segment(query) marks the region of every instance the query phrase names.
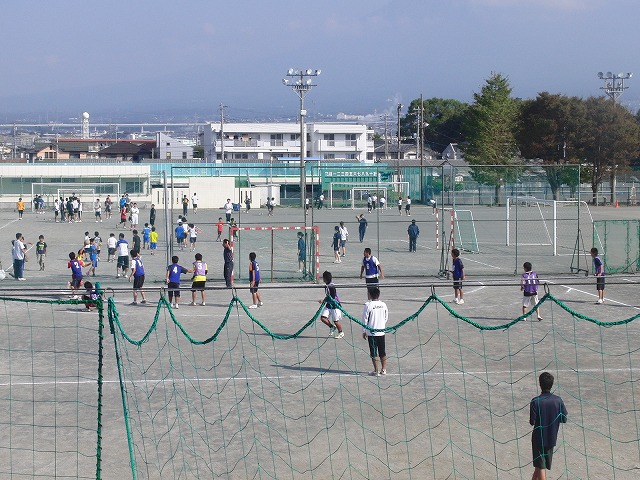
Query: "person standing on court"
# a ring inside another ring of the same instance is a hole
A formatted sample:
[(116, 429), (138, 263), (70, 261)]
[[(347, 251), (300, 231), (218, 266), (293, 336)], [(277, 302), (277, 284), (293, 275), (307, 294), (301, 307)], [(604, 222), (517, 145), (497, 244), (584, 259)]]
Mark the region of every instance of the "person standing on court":
[(368, 223), (364, 215), (365, 214), (361, 214), (356, 216), (356, 220), (357, 219), (359, 224), (358, 226), (360, 243), (362, 243), (364, 239)]
[(416, 252), (417, 240), (420, 232), (415, 219), (413, 219), (407, 230), (409, 239), (409, 252)]
[(364, 256), (362, 262), (360, 274), (360, 278), (362, 278), (364, 273), (366, 284), (371, 286), (378, 285), (379, 281), (379, 278), (384, 278), (384, 274), (382, 268), (382, 266), (376, 257), (372, 255), (372, 251), (368, 246), (364, 250)]
[(186, 216), (188, 211), (189, 200), (186, 194), (184, 194), (182, 200), (183, 217), (184, 216)]
[(322, 209), (324, 204), (324, 200), (325, 198), (323, 193), (321, 193), (319, 197), (318, 208), (318, 210)]
[(407, 216), (409, 216), (411, 215), (410, 211), (411, 207), (411, 201), (412, 203), (410, 196), (407, 196), (405, 206), (405, 211)]
[(198, 206), (198, 198), (197, 193), (194, 192), (194, 193), (191, 198), (192, 208), (193, 213), (196, 214), (197, 214)]
[(225, 209), (226, 221), (228, 223), (230, 223), (233, 210), (233, 204), (231, 203), (231, 199), (228, 198), (223, 208)]
[(152, 204), (150, 210), (150, 212), (149, 223), (151, 227), (155, 226), (156, 217), (156, 213), (155, 204)]
[(541, 394), (530, 401), (530, 417), (529, 421), (533, 428), (531, 440), (532, 446), (534, 473), (531, 480), (546, 480), (546, 471), (551, 469), (553, 454), (553, 450), (556, 445), (560, 423), (566, 423), (568, 414), (562, 398), (551, 393), (554, 381), (553, 375), (548, 372), (542, 372), (539, 377), (539, 382)]
[(233, 288), (232, 277), (234, 265), (234, 261), (233, 250), (230, 242), (228, 239), (224, 239), (222, 243), (223, 249), (223, 258), (224, 264), (223, 271), (226, 287)]
[(16, 233), (16, 238), (13, 242), (12, 255), (13, 262), (14, 276), (16, 280), (24, 281), (25, 279), (23, 275), (27, 249), (25, 243), (23, 235), (20, 233)]
[[(374, 369), (369, 375), (376, 376), (387, 375), (386, 365), (387, 355), (386, 357), (385, 335), (385, 331), (378, 331), (385, 329), (388, 318), (388, 308), (385, 302), (379, 301), (380, 291), (379, 287), (371, 287), (367, 289), (368, 299), (364, 306), (362, 318), (362, 338), (368, 340), (370, 355)], [(380, 371), (378, 368), (378, 357), (380, 361)]]
[(346, 256), (346, 245), (348, 238), (349, 235), (347, 227), (345, 226), (343, 221), (340, 221), (339, 231), (340, 233), (340, 239), (341, 255), (342, 257)]
[(18, 212), (18, 219), (21, 220), (23, 219), (23, 216), (25, 205), (23, 200), (22, 197), (20, 197), (16, 204), (16, 208)]

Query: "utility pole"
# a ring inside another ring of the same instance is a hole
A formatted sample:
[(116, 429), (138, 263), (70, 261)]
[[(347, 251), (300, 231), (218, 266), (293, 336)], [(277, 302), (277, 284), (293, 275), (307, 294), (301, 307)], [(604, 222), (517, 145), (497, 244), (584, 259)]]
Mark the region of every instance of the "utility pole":
[[(598, 73), (598, 78), (604, 81), (604, 85), (600, 88), (604, 90), (605, 94), (611, 98), (615, 105), (617, 102), (617, 98), (621, 96), (624, 91), (629, 88), (623, 83), (632, 77), (633, 73), (620, 73), (616, 74), (609, 71), (604, 75), (602, 71)], [(617, 182), (617, 167), (616, 160), (614, 157), (613, 162), (613, 167), (611, 171), (610, 180), (611, 191), (610, 200), (612, 205), (617, 204), (617, 196), (616, 192)]]
[(385, 113), (385, 114), (381, 115), (381, 117), (384, 121), (384, 155), (385, 161), (388, 161), (389, 157), (389, 152), (388, 131), (388, 123), (389, 115)]
[[(219, 106), (220, 113), (221, 117), (220, 128), (220, 134), (221, 154), (221, 163), (224, 163), (225, 158), (224, 141), (224, 109), (228, 107), (226, 106), (221, 103)], [(215, 163), (215, 158), (214, 161)]]
[(398, 103), (397, 108), (397, 173), (398, 181), (401, 181), (400, 170), (400, 155), (401, 146), (400, 123), (400, 116), (403, 105)]
[(283, 79), (283, 84), (292, 88), (298, 96), (300, 101), (300, 180), (301, 206), (305, 214), (305, 225), (306, 221), (305, 201), (306, 197), (306, 169), (305, 162), (306, 148), (305, 121), (306, 111), (304, 107), (304, 97), (315, 85), (312, 81), (312, 77), (316, 77), (321, 74), (321, 70), (312, 70), (310, 69), (304, 70), (288, 69), (286, 76), (291, 78), (291, 81), (287, 78)]

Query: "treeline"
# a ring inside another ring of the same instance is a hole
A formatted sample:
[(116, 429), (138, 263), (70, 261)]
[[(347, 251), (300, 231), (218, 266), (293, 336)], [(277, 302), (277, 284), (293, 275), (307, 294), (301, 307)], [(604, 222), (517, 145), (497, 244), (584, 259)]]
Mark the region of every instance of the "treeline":
[[(503, 165), (511, 168), (474, 169), (473, 174), (477, 181), (496, 187), (496, 198), (502, 186), (511, 182), (534, 160), (543, 167), (555, 199), (561, 185), (577, 186), (578, 182), (591, 184), (594, 203), (603, 180), (609, 179), (613, 190), (616, 175), (626, 172), (640, 154), (640, 112), (634, 116), (629, 110), (610, 99), (602, 97), (581, 98), (543, 92), (532, 100), (512, 98), (512, 89), (507, 78), (500, 74), (491, 74), (470, 104), (450, 99), (431, 98), (422, 101), (424, 143), (439, 153), (450, 143), (457, 143), (463, 151), (466, 160), (473, 165)], [(415, 137), (418, 130), (421, 107), (419, 98), (409, 104), (407, 115), (401, 121), (401, 136), (405, 138)], [(581, 164), (581, 179), (566, 174), (572, 169), (561, 168), (569, 164)]]

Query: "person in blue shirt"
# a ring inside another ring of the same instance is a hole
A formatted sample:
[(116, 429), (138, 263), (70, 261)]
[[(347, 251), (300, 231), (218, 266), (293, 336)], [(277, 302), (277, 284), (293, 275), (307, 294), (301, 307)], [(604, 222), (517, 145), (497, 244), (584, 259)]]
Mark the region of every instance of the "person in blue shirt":
[(177, 243), (180, 248), (180, 250), (183, 250), (184, 246), (184, 242), (183, 244), (185, 238), (183, 224), (182, 226), (182, 221), (179, 221), (178, 224), (175, 229), (175, 235)]
[(366, 284), (373, 286), (378, 285), (379, 281), (379, 278), (384, 278), (382, 266), (376, 257), (372, 255), (372, 250), (368, 247), (364, 249), (364, 256), (362, 262), (360, 274), (360, 278), (362, 278), (364, 274)]
[(95, 276), (96, 269), (98, 265), (98, 251), (96, 246), (94, 243), (94, 239), (90, 239), (90, 244), (85, 247), (85, 251), (88, 251), (90, 261), (91, 265), (87, 272), (87, 276)]
[(250, 290), (252, 297), (253, 304), (247, 308), (254, 309), (258, 307), (263, 305), (260, 294), (258, 290), (259, 284), (261, 279), (260, 270), (259, 264), (256, 259), (256, 253), (252, 251), (249, 255), (250, 262), (249, 266), (249, 270)]
[(150, 228), (148, 223), (144, 223), (143, 233), (143, 249), (149, 249), (150, 243), (150, 238), (151, 228)]
[(297, 245), (298, 263), (299, 267), (298, 272), (302, 272), (305, 268), (306, 258), (306, 244), (303, 232), (297, 232), (298, 241), (297, 239)]
[(413, 219), (407, 230), (409, 239), (409, 252), (416, 252), (417, 240), (420, 232), (415, 220)]
[(178, 256), (172, 256), (172, 264), (167, 267), (166, 280), (168, 287), (168, 298), (173, 308), (177, 309), (179, 308), (180, 292), (180, 283), (182, 274), (190, 273), (194, 270), (190, 270), (178, 264), (179, 258)]
[(460, 258), (460, 253), (458, 249), (454, 248), (451, 252), (453, 260), (453, 269), (452, 271), (453, 275), (454, 303), (459, 304), (464, 304), (462, 285), (462, 282), (465, 278), (464, 266), (462, 261)]
[(132, 259), (131, 268), (131, 273), (129, 277), (129, 282), (133, 281), (133, 300), (132, 305), (137, 305), (137, 297), (139, 292), (142, 299), (140, 303), (142, 304), (146, 304), (145, 293), (141, 290), (145, 280), (145, 272), (139, 250), (132, 249), (130, 253)]
[(364, 239), (368, 223), (363, 213), (359, 215), (360, 216), (356, 215), (356, 218), (359, 224), (358, 226), (360, 243), (362, 243)]
[(534, 473), (531, 480), (546, 480), (546, 471), (551, 469), (554, 448), (557, 442), (557, 436), (561, 422), (566, 424), (568, 413), (563, 401), (560, 397), (551, 393), (554, 381), (553, 375), (547, 372), (542, 372), (539, 377), (539, 382), (541, 394), (530, 401), (530, 417), (529, 421), (533, 428), (531, 440), (532, 446)]
[(594, 276), (596, 276), (596, 286), (598, 295), (598, 299), (596, 304), (600, 304), (604, 303), (605, 275), (604, 267), (602, 259), (598, 255), (598, 249), (594, 247), (589, 251), (593, 259), (594, 269)]

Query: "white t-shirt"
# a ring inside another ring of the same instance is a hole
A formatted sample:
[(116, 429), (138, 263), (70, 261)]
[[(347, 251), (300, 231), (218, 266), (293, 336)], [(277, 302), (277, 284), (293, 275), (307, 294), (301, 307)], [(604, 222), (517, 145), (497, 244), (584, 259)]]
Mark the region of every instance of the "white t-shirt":
[(125, 241), (118, 244), (117, 245), (117, 255), (120, 256), (128, 256), (129, 254), (129, 247), (128, 243)]
[(343, 227), (339, 227), (339, 231), (341, 236), (341, 240), (346, 241), (349, 234), (346, 226), (341, 226)]
[(319, 198), (320, 201), (324, 201), (325, 198), (323, 194), (321, 194)]
[[(370, 300), (365, 303), (363, 311), (362, 322), (364, 324), (370, 328), (377, 329), (385, 329), (388, 318), (388, 309), (386, 303), (379, 300)], [(363, 327), (362, 331), (369, 336), (384, 336), (386, 332), (373, 332)]]
[(411, 205), (411, 199), (409, 198), (407, 198), (406, 203), (407, 205)]
[(25, 258), (25, 254), (23, 250), (26, 246), (20, 240), (16, 239), (13, 245), (12, 256), (14, 260), (22, 260)]
[(107, 240), (107, 247), (110, 248), (115, 248), (116, 246), (117, 240), (114, 235), (114, 237), (112, 237), (110, 236)]
[(230, 202), (224, 205), (226, 215), (227, 214), (231, 214), (233, 210), (233, 204)]
[(197, 205), (198, 203), (198, 199), (197, 195), (194, 194), (192, 197), (192, 203), (193, 205)]

